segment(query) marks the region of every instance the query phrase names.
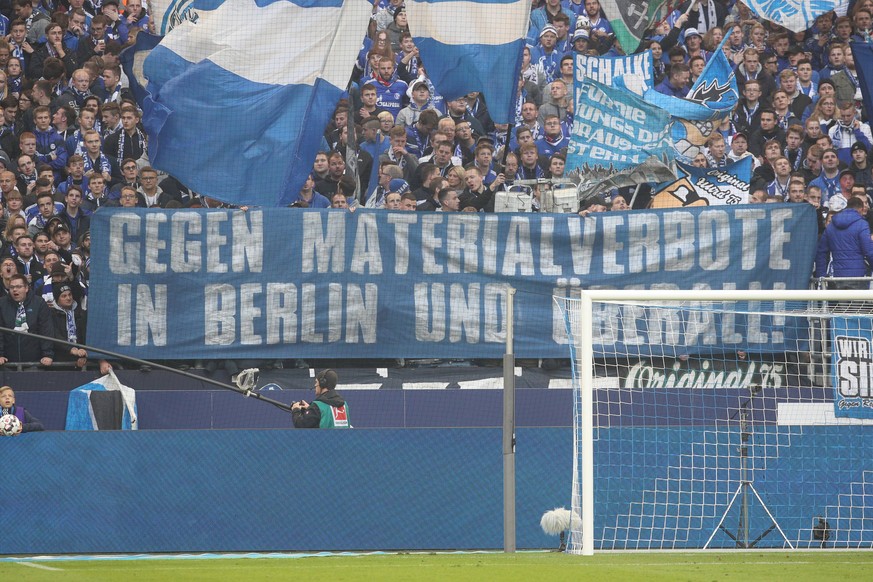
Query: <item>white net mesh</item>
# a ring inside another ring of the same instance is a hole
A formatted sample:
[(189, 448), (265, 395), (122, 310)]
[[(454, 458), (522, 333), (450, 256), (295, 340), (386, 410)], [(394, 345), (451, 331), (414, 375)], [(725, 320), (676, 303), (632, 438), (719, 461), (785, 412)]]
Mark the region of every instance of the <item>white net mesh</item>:
[[(560, 298), (566, 317), (576, 380), (573, 509), (582, 515), (582, 413), (580, 380), (586, 373), (593, 379), (594, 487), (594, 548), (599, 549), (658, 549), (722, 547), (873, 547), (873, 511), (867, 508), (873, 489), (873, 461), (865, 452), (872, 419), (840, 417), (844, 413), (863, 417), (871, 405), (871, 322), (869, 304), (841, 302), (683, 302), (635, 303), (594, 302), (590, 329), (583, 329), (580, 300)], [(568, 551), (581, 552), (581, 524), (573, 524)], [(586, 341), (593, 346), (593, 366), (588, 369), (580, 351)]]

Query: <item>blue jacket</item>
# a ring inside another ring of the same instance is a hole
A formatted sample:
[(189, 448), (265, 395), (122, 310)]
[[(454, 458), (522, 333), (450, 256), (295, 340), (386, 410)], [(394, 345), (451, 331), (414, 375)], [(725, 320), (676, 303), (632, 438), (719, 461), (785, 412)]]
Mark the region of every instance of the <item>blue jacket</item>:
[(688, 92), (688, 87), (674, 88), (669, 82), (669, 78), (667, 78), (656, 86), (654, 88), (655, 91), (670, 96), (680, 98), (685, 98)]
[(817, 248), (815, 266), (815, 277), (822, 277), (828, 274), (829, 258), (832, 262), (833, 270), (832, 275), (836, 277), (862, 277), (867, 275), (869, 269), (868, 265), (873, 265), (873, 242), (867, 221), (854, 209), (848, 208), (835, 215), (820, 239)]

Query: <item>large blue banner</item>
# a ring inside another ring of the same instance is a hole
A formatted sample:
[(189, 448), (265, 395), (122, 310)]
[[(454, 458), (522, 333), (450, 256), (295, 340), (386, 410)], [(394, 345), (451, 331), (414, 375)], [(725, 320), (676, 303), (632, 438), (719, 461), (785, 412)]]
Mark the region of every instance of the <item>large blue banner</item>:
[[(521, 357), (566, 357), (564, 321), (551, 296), (569, 294), (575, 288), (743, 289), (806, 288), (811, 269), (817, 230), (814, 208), (806, 204), (766, 205), (602, 213), (583, 218), (573, 214), (411, 213), (361, 210), (357, 212), (280, 209), (266, 211), (106, 209), (95, 214), (92, 221), (93, 248), (88, 338), (95, 346), (149, 359), (214, 358), (457, 358), (496, 357), (503, 353), (505, 336), (505, 285), (516, 287), (515, 350)], [(617, 350), (641, 337), (631, 318), (624, 318), (628, 328), (609, 338)], [(709, 334), (686, 335), (684, 349), (706, 342)], [(771, 338), (763, 349), (780, 349), (779, 341)]]
[(846, 317), (834, 317), (831, 321), (831, 337), (833, 348), (834, 400), (835, 416), (854, 418), (873, 418), (873, 322), (867, 317)]
[(583, 181), (579, 193), (582, 197), (616, 187), (648, 182), (659, 182), (676, 178), (672, 160), (673, 143), (670, 136), (670, 116), (665, 110), (650, 104), (629, 90), (610, 87), (588, 77), (580, 78), (578, 67), (575, 89), (575, 112), (567, 156), (567, 169), (578, 173)]

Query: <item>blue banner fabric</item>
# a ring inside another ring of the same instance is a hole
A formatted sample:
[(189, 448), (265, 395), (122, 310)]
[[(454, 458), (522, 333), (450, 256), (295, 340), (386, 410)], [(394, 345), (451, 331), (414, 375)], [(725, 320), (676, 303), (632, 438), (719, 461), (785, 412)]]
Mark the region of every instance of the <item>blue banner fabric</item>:
[(666, 110), (673, 118), (671, 133), (675, 149), (675, 155), (678, 161), (690, 163), (704, 145), (716, 127), (727, 117), (731, 115), (737, 103), (739, 96), (735, 73), (722, 48), (730, 34), (726, 34), (724, 39), (685, 98), (681, 98), (665, 95), (653, 89), (646, 91), (644, 97), (646, 101)]
[(643, 95), (647, 89), (653, 86), (654, 80), (652, 54), (650, 49), (642, 52), (628, 56), (606, 57), (599, 57), (580, 54), (575, 54), (574, 86), (587, 79), (595, 81), (607, 86), (619, 86), (639, 95)]
[(864, 109), (869, 113), (873, 111), (873, 47), (870, 43), (852, 42), (851, 47), (862, 96)]
[(831, 321), (831, 337), (833, 349), (834, 397), (835, 416), (853, 418), (873, 418), (873, 322), (867, 317), (850, 317), (834, 317)]
[(671, 161), (672, 143), (670, 136), (670, 115), (664, 110), (646, 102), (628, 90), (610, 87), (588, 77), (578, 78), (578, 67), (575, 88), (575, 113), (567, 157), (567, 170), (579, 172), (584, 181), (580, 186), (580, 197), (596, 193), (617, 186), (653, 181), (664, 181), (675, 177)]
[(138, 104), (142, 107), (148, 94), (148, 81), (145, 77), (143, 69), (145, 60), (151, 52), (160, 42), (162, 37), (149, 34), (145, 31), (140, 31), (137, 35), (135, 43), (121, 52), (119, 56), (120, 63), (129, 81), (129, 87)]
[(514, 113), (514, 100), (530, 14), (530, 0), (410, 0), (406, 5), (410, 32), (423, 61), (427, 63), (427, 72), (437, 91), (449, 100), (474, 92), (482, 92), (487, 100), (490, 115), (496, 123), (509, 123)]
[[(153, 166), (170, 174), (196, 192), (237, 205), (281, 206), (290, 204), (309, 175), (334, 105), (345, 90), (373, 8), (366, 0), (226, 0), (211, 10), (199, 10), (196, 21), (186, 20), (177, 25), (143, 61), (150, 95), (145, 99), (143, 122), (149, 137), (149, 158)], [(240, 26), (240, 14), (245, 14), (246, 26)], [(263, 30), (282, 31), (267, 36)], [(307, 42), (288, 42), (295, 37)]]
[[(766, 205), (602, 213), (583, 218), (575, 214), (547, 215), (401, 212), (360, 210), (356, 212), (280, 209), (270, 211), (103, 209), (92, 217), (93, 248), (88, 337), (95, 346), (148, 359), (211, 358), (497, 358), (503, 353), (505, 336), (505, 285), (516, 287), (515, 338), (517, 354), (527, 357), (567, 357), (565, 323), (551, 296), (566, 296), (575, 288), (690, 289), (801, 289), (807, 286), (814, 255), (817, 226), (814, 208), (804, 204)], [(746, 346), (746, 351), (783, 349), (791, 343), (768, 339), (766, 345)], [(621, 353), (628, 335), (599, 339)], [(644, 338), (625, 317), (630, 344)], [(682, 349), (692, 349), (703, 339), (687, 336)]]
[(818, 16), (835, 9), (838, 3), (833, 0), (747, 0), (745, 3), (752, 12), (758, 16), (775, 23), (796, 33), (805, 31), (811, 27)]

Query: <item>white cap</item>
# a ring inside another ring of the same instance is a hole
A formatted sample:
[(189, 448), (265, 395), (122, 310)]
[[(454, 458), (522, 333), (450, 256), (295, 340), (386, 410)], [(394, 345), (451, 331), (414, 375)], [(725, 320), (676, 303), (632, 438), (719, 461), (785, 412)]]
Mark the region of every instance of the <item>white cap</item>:
[(847, 207), (847, 201), (845, 197), (841, 194), (837, 194), (829, 198), (828, 203), (828, 207), (830, 211), (835, 212), (839, 212)]

